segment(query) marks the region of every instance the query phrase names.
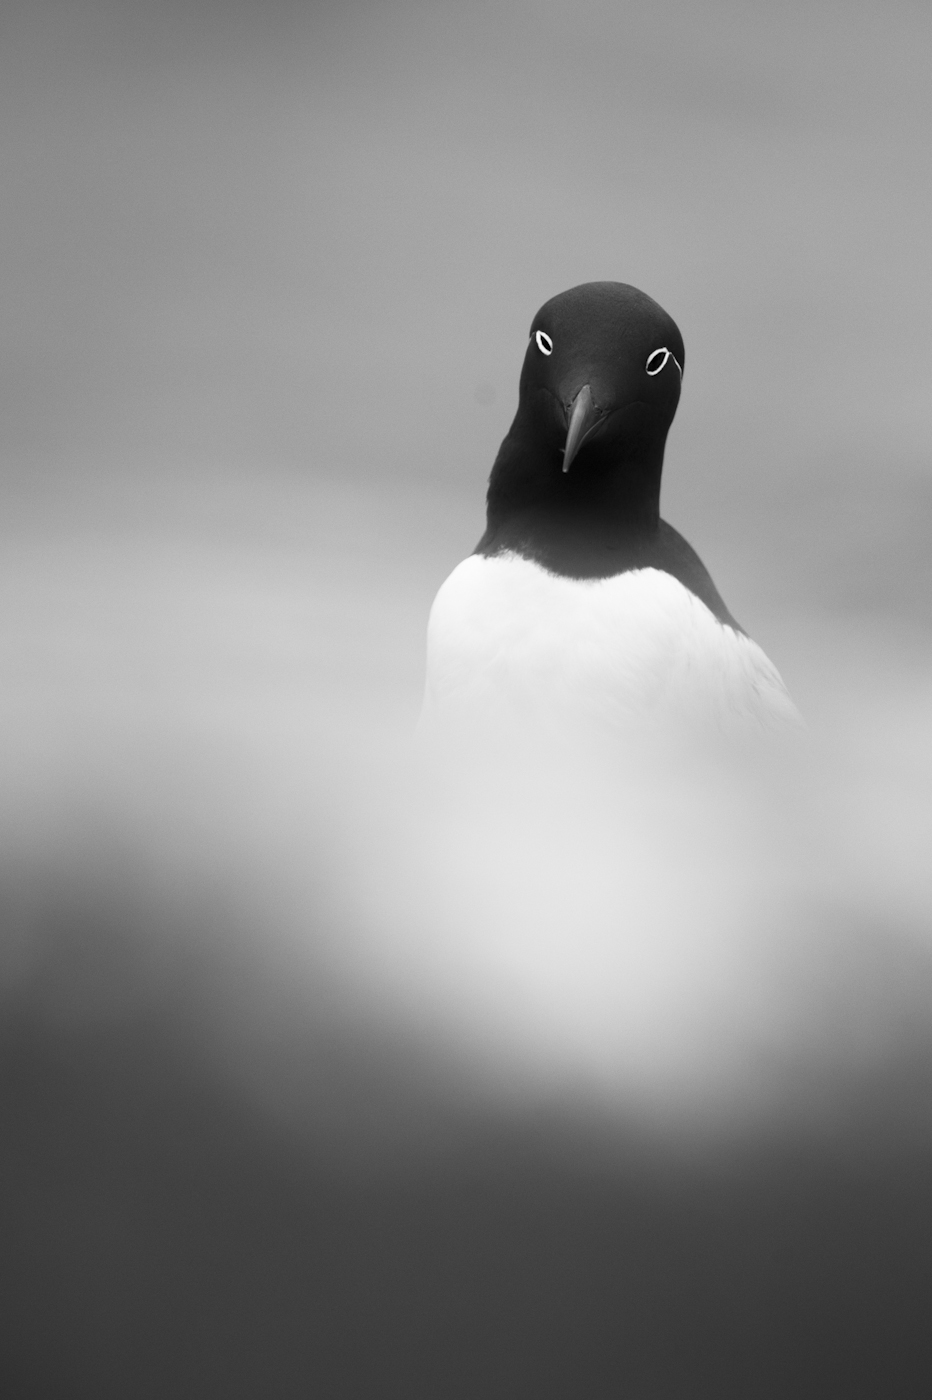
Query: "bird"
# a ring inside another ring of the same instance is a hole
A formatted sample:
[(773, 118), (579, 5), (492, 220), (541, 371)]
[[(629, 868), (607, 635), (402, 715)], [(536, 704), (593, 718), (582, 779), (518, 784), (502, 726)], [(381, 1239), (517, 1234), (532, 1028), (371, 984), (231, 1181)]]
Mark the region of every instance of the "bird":
[(518, 411), (494, 461), (487, 490), (487, 526), (473, 553), (454, 568), (435, 597), (428, 623), (422, 732), (575, 733), (623, 738), (701, 725), (715, 733), (787, 731), (803, 724), (776, 667), (731, 614), (695, 549), (660, 516), (661, 475), (667, 436), (680, 398), (685, 364), (683, 337), (671, 316), (650, 296), (626, 283), (603, 281), (580, 284), (547, 300), (531, 323), (520, 379)]

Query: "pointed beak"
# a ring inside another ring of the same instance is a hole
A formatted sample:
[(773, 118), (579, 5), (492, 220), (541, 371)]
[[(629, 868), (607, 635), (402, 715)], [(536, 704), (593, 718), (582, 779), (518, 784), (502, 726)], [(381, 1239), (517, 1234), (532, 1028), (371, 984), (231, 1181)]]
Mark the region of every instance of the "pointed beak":
[(578, 391), (573, 401), (569, 418), (562, 470), (566, 473), (589, 431), (602, 419), (603, 414), (594, 404), (590, 385), (586, 384)]

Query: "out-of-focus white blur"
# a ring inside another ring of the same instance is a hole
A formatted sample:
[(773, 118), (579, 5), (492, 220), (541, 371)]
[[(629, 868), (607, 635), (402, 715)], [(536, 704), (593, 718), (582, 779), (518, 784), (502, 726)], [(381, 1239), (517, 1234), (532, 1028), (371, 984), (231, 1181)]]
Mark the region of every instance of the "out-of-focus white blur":
[[(929, 184), (931, 10), (916, 0), (669, 0), (664, 4), (379, 0), (5, 0), (0, 17), (0, 1230), (2, 1395), (191, 1396), (648, 1397), (928, 1395), (932, 644)], [(431, 768), (412, 736), (421, 701), (425, 626), (434, 592), (482, 533), (485, 478), (513, 414), (527, 329), (539, 304), (563, 288), (597, 277), (634, 282), (670, 310), (686, 338), (685, 388), (665, 460), (664, 515), (696, 546), (733, 613), (775, 661), (809, 725), (802, 743), (768, 758), (676, 745), (647, 761), (624, 752), (584, 763), (488, 750), (462, 766)]]
[[(550, 1109), (697, 1135), (819, 1117), (926, 1039), (932, 989), (930, 568), (928, 188), (914, 178), (928, 148), (927, 13), (911, 3), (748, 7), (717, 0), (652, 11), (590, 3), (569, 27), (556, 5), (510, 5), (10, 6), (3, 43), (4, 190), (2, 362), (2, 837), (9, 932), (0, 955), (1, 995), (69, 1023), (130, 1016), (164, 995), (230, 1078), (295, 1123), (343, 1121), (319, 1044), (357, 1045), (434, 1100), (512, 1114)], [(664, 513), (696, 544), (734, 613), (774, 658), (811, 726), (807, 741), (762, 772), (684, 752), (649, 770), (624, 765), (583, 781), (543, 759), (538, 786), (502, 774), (438, 791), (412, 751), (427, 613), (435, 589), (481, 533), (484, 479), (513, 412), (526, 324), (547, 296), (592, 276), (641, 284), (678, 318), (688, 346), (684, 398), (668, 447)], [(397, 1093), (376, 1131), (398, 1130)]]
[[(345, 1103), (336, 1126), (321, 1103), (319, 1039), (359, 1045), (384, 1062), (397, 1055), (405, 1093), (482, 1106), (493, 1115), (550, 1112), (693, 1137), (815, 1123), (926, 1036), (932, 1001), (932, 877), (927, 856), (932, 755), (932, 670), (907, 638), (876, 625), (802, 620), (790, 635), (788, 674), (811, 724), (809, 735), (766, 759), (678, 747), (645, 761), (604, 751), (590, 767), (568, 766), (554, 750), (474, 755), (466, 774), (434, 771), (411, 737), (418, 704), (420, 631), (427, 601), (392, 554), (390, 526), (405, 515), (370, 511), (355, 489), (335, 482), (291, 491), (273, 544), (247, 515), (237, 527), (95, 529), (86, 518), (43, 536), (21, 528), (5, 547), (3, 845), (11, 928), (0, 963), (3, 993), (15, 1003), (39, 978), (41, 1014), (72, 1021), (132, 1017), (153, 998), (180, 996), (212, 1059), (298, 1128), (314, 1126), (343, 1146), (373, 1132), (371, 1098)], [(326, 538), (287, 537), (293, 519), (327, 515)], [(392, 1140), (418, 1127), (391, 1117), (373, 1129)], [(184, 970), (192, 959), (209, 969), (184, 996)], [(195, 515), (208, 504), (189, 482), (181, 491)]]

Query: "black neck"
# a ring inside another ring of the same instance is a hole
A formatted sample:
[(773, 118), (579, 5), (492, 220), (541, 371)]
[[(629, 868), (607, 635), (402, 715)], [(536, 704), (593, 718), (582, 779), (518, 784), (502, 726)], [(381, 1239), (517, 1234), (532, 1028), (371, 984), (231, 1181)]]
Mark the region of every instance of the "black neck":
[(552, 449), (543, 455), (538, 444), (529, 445), (510, 433), (503, 443), (490, 478), (486, 531), (476, 551), (489, 555), (511, 550), (533, 559), (554, 572), (577, 577), (606, 577), (636, 566), (655, 541), (660, 524), (659, 502), (663, 447), (635, 456), (598, 450), (596, 443), (564, 475), (559, 452)]
[(659, 499), (664, 443), (636, 453), (602, 450), (594, 442), (564, 475), (559, 450), (522, 440), (513, 429), (501, 447), (490, 477), (486, 531), (474, 552), (487, 556), (513, 552), (537, 563), (553, 573), (577, 579), (609, 578), (632, 570), (655, 569), (670, 574), (695, 594), (721, 622), (741, 632), (696, 552), (679, 533), (659, 517)]

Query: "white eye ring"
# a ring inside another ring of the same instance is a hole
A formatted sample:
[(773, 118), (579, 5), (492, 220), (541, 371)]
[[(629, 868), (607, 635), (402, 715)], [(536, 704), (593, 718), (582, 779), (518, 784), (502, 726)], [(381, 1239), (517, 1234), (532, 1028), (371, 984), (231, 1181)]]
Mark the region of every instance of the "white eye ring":
[[(646, 371), (649, 376), (654, 376), (660, 373), (665, 367), (669, 359), (672, 359), (678, 370), (682, 379), (682, 369), (677, 359), (667, 347), (660, 347), (654, 351), (648, 356), (645, 367)], [(663, 356), (662, 360), (652, 369), (651, 364), (657, 356)]]
[(545, 332), (538, 330), (535, 335), (535, 339), (539, 350), (546, 356), (551, 356), (553, 349), (553, 343), (551, 338)]

